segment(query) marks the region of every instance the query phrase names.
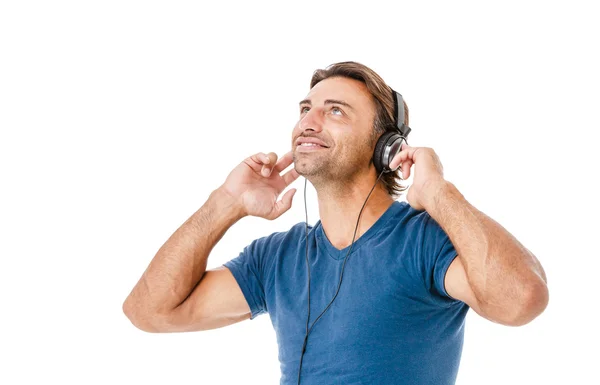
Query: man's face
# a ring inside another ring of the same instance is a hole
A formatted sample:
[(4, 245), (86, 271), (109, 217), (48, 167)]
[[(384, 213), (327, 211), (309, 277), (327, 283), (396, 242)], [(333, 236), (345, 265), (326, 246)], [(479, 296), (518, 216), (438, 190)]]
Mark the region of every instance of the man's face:
[[(357, 174), (366, 172), (373, 153), (371, 142), (375, 112), (375, 104), (364, 83), (353, 79), (335, 77), (323, 80), (313, 87), (299, 106), (299, 121), (294, 128), (292, 136), (292, 146), (295, 169), (299, 174), (309, 178), (313, 183), (323, 181), (350, 180)], [(315, 142), (321, 145), (301, 144), (307, 142)]]

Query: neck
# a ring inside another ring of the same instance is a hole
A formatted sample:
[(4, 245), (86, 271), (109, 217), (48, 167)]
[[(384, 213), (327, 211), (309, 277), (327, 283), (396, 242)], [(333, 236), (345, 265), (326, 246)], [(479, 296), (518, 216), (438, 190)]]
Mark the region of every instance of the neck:
[[(376, 178), (364, 178), (362, 183), (345, 184), (343, 188), (331, 186), (323, 186), (316, 188), (318, 197), (320, 220), (327, 237), (334, 247), (340, 250), (351, 245), (360, 211), (375, 181)], [(358, 239), (375, 223), (394, 201), (394, 200), (379, 182), (371, 194), (362, 212), (354, 241)]]

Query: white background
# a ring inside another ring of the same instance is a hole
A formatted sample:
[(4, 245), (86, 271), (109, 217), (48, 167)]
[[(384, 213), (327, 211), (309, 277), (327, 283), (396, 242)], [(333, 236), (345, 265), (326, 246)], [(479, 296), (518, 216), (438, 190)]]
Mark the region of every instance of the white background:
[[(279, 379), (276, 341), (268, 316), (205, 333), (149, 334), (136, 329), (122, 313), (121, 305), (160, 246), (198, 208), (241, 160), (258, 151), (288, 152), (299, 101), (307, 94), (312, 71), (338, 61), (355, 60), (370, 66), (405, 97), (411, 111), (411, 145), (433, 147), (444, 164), (445, 174), (473, 205), (502, 224), (540, 259), (548, 275), (550, 302), (547, 310), (530, 324), (516, 328), (497, 325), (469, 312), (458, 384), (598, 384), (598, 252), (597, 154), (599, 90), (598, 18), (591, 1), (537, 2), (369, 2), (260, 2), (54, 1), (3, 1), (0, 6), (0, 258), (0, 384), (62, 383), (67, 384), (235, 384), (277, 384)], [(292, 209), (276, 221), (247, 217), (232, 227), (210, 255), (209, 269), (234, 257), (252, 240), (304, 220), (301, 177), (291, 186), (298, 189)], [(318, 220), (318, 209), (312, 188), (308, 199), (309, 223)]]

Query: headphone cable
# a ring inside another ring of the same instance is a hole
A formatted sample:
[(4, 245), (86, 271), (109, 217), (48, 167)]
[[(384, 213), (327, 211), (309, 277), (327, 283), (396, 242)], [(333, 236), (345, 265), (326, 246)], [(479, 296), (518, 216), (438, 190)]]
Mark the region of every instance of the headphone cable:
[(306, 262), (308, 273), (308, 314), (306, 324), (306, 332), (303, 344), (299, 366), (298, 375), (298, 385), (300, 385), (300, 379), (304, 353), (307, 345), (308, 336), (314, 327), (316, 323), (330, 307), (337, 296), (341, 287), (345, 265), (352, 249), (356, 235), (357, 230), (362, 212), (371, 194), (379, 181), (385, 170), (382, 170), (366, 198), (359, 213), (351, 244), (344, 261), (340, 275), (340, 278), (336, 293), (330, 302), (320, 315), (315, 320), (310, 328), (308, 328), (310, 316), (310, 269), (308, 257), (308, 219), (306, 198), (307, 180), (305, 177), (304, 194), (305, 216), (306, 216), (305, 227), (306, 251)]

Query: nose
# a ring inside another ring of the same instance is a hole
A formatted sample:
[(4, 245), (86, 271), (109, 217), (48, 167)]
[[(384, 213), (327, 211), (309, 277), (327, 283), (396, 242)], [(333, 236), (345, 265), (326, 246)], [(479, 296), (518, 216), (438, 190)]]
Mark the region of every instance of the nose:
[(313, 107), (308, 112), (304, 114), (298, 123), (299, 130), (302, 132), (306, 130), (312, 130), (316, 132), (321, 132), (323, 124), (322, 115), (319, 108)]

